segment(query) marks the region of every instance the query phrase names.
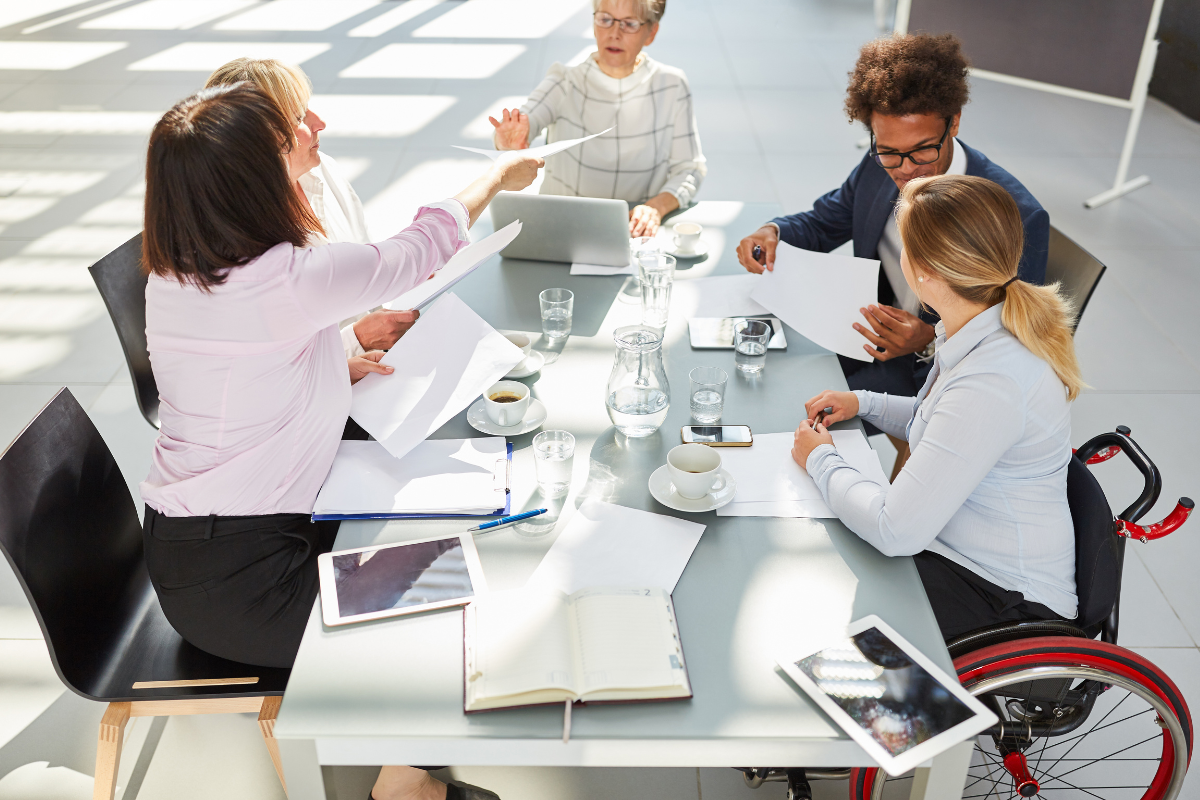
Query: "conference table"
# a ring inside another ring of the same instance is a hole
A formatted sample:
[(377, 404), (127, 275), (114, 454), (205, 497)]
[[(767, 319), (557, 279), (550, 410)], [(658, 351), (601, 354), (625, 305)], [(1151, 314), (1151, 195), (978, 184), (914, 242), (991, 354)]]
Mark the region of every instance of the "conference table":
[[(787, 351), (770, 350), (762, 373), (751, 377), (735, 370), (733, 350), (692, 350), (685, 315), (674, 308), (664, 334), (663, 357), (673, 400), (665, 424), (651, 437), (630, 440), (614, 429), (605, 410), (605, 388), (614, 359), (613, 330), (640, 322), (640, 305), (619, 298), (625, 277), (570, 276), (569, 264), (495, 259), (455, 286), (454, 292), (495, 328), (541, 334), (538, 292), (555, 286), (575, 293), (572, 335), (552, 348), (541, 338), (533, 346), (546, 351), (546, 366), (524, 381), (549, 410), (541, 430), (566, 429), (576, 437), (572, 486), (566, 498), (547, 502), (536, 490), (531, 442), (536, 432), (508, 439), (514, 446), (511, 486), (513, 512), (547, 506), (557, 521), (541, 536), (510, 528), (475, 536), (489, 590), (522, 587), (580, 503), (589, 498), (691, 519), (707, 526), (673, 594), (694, 697), (685, 701), (581, 707), (574, 713), (570, 741), (564, 744), (562, 707), (538, 707), (466, 715), (463, 711), (463, 626), (461, 609), (334, 628), (323, 627), (318, 601), (309, 620), (275, 728), (291, 800), (327, 800), (320, 765), (440, 764), (480, 766), (732, 767), (747, 766), (832, 768), (873, 765), (871, 759), (803, 694), (776, 665), (776, 654), (819, 648), (843, 634), (847, 622), (876, 613), (948, 672), (953, 668), (911, 558), (886, 558), (834, 519), (735, 517), (674, 512), (652, 499), (647, 482), (689, 422), (688, 373), (698, 365), (721, 366), (729, 375), (722, 423), (749, 425), (756, 434), (793, 431), (804, 416), (803, 401), (821, 390), (847, 388), (836, 357), (787, 328)], [(679, 262), (674, 286), (706, 276), (743, 274), (734, 254), (738, 239), (781, 212), (776, 205), (713, 201), (700, 203), (672, 220), (702, 223), (710, 252), (704, 260)], [(461, 520), (343, 521), (335, 550), (409, 540), (466, 530), (472, 523)], [(960, 798), (972, 747), (968, 741), (917, 769), (913, 798)], [(482, 436), (467, 424), (465, 410), (436, 432), (434, 439)], [(487, 234), (490, 223), (485, 213), (472, 238)]]

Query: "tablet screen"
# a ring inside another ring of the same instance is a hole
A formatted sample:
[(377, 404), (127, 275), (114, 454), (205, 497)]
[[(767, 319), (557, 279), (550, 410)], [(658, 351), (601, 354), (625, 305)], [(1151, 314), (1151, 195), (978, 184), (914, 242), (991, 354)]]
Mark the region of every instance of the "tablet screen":
[(461, 542), (455, 537), (450, 538), (382, 548), (332, 556), (332, 562), (340, 617), (349, 617), (396, 608), (405, 608), (473, 596), (474, 592)]
[(971, 709), (947, 690), (921, 666), (913, 661), (878, 628), (871, 627), (841, 643), (795, 662), (797, 668), (890, 754), (896, 756), (974, 717)]

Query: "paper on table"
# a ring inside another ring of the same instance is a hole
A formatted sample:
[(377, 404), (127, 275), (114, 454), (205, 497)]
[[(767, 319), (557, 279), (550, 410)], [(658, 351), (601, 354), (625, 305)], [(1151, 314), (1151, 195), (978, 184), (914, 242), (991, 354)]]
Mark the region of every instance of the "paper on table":
[(671, 312), (673, 316), (689, 319), (699, 317), (714, 317), (718, 318), (756, 316), (763, 316), (769, 313), (765, 307), (750, 296), (761, 282), (761, 277), (751, 274), (709, 277), (675, 281), (673, 286), (671, 302)]
[[(794, 433), (755, 434), (753, 448), (723, 448), (722, 465), (737, 480), (738, 490), (733, 502), (717, 510), (718, 516), (769, 516), (827, 518), (836, 516), (825, 503), (813, 479), (791, 457)], [(835, 447), (849, 464), (873, 481), (886, 485), (887, 481), (877, 456), (862, 433), (857, 430), (831, 430)]]
[(505, 506), (505, 484), (496, 477), (506, 473), (507, 442), (502, 436), (466, 439), (427, 440), (420, 443), (403, 458), (397, 459), (377, 441), (341, 441), (328, 476), (316, 498), (313, 515), (393, 514), (489, 514)]
[(451, 288), (514, 240), (523, 227), (519, 219), (479, 241), (469, 244), (449, 259), (445, 265), (428, 280), (383, 306), (389, 310), (418, 308), (427, 304)]
[(527, 586), (557, 589), (568, 594), (590, 586), (643, 587), (661, 588), (672, 593), (706, 526), (681, 519), (588, 499), (580, 507), (554, 543), (530, 578)]
[(570, 273), (572, 275), (603, 276), (632, 275), (637, 273), (637, 266), (632, 263), (625, 266), (616, 267), (581, 263), (572, 263)]
[[(523, 154), (539, 158), (545, 158), (613, 130), (611, 127), (599, 133), (579, 138), (559, 141), (521, 151)], [(507, 151), (491, 150), (456, 145), (452, 147), (486, 156), (494, 160)]]
[(493, 383), (499, 380), (524, 358), (522, 351), (493, 329), (452, 292), (448, 292), (423, 314), (414, 325), (380, 361), (396, 369), (389, 375), (370, 373), (352, 387), (351, 416), (395, 457), (402, 458), (448, 420), (465, 408)]
[(863, 322), (859, 309), (877, 301), (879, 261), (803, 250), (781, 241), (777, 245), (774, 270), (765, 273), (750, 297), (788, 325), (818, 345), (846, 357), (868, 362), (873, 359), (862, 349), (867, 340), (851, 326), (856, 322)]

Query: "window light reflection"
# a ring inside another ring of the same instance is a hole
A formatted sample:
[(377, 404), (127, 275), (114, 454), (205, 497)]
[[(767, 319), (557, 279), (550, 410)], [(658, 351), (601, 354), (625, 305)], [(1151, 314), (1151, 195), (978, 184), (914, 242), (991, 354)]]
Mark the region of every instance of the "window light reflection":
[(214, 25), (214, 30), (241, 31), (323, 31), (380, 4), (380, 0), (282, 0), (274, 0)]
[(470, 0), (416, 30), (412, 36), (420, 38), (481, 38), (532, 39), (546, 37), (589, 4), (584, 0)]
[(0, 294), (0, 333), (53, 333), (70, 331), (90, 323), (106, 312), (98, 292), (91, 295), (26, 293)]
[(362, 24), (348, 32), (348, 37), (377, 37), (385, 34), (444, 2), (446, 0), (408, 0), (400, 5)]
[(13, 70), (69, 70), (121, 50), (129, 45), (125, 42), (66, 42), (44, 41), (10, 41), (4, 41), (0, 49), (0, 69)]
[(460, 134), (463, 138), (485, 140), (492, 141), (494, 129), (489, 120), (489, 116), (501, 120), (502, 109), (508, 109), (517, 108), (526, 101), (527, 97), (523, 95), (502, 97), (495, 101), (483, 112), (468, 123), (463, 129)]
[(355, 78), (409, 78), (476, 79), (490, 78), (526, 51), (526, 46), (517, 44), (458, 44), (404, 43), (388, 45), (343, 70), (338, 77)]
[(96, 290), (87, 268), (94, 262), (92, 258), (50, 258), (17, 256), (0, 261), (0, 291), (72, 291), (91, 292)]
[(409, 225), (421, 205), (455, 195), (485, 171), (489, 162), (480, 156), (470, 159), (424, 159), (364, 205), (371, 241), (377, 241), (391, 236)]
[(59, 335), (26, 335), (22, 336), (0, 336), (0, 380), (11, 380), (60, 362), (65, 359), (72, 347), (71, 339), (67, 336)]
[(328, 124), (324, 137), (397, 137), (410, 135), (422, 129), (456, 102), (455, 97), (432, 95), (313, 95), (309, 106)]
[(107, 0), (98, 4), (86, 7), (80, 10), (47, 20), (21, 30), (22, 35), (27, 35), (61, 25), (79, 18), (96, 14), (105, 9), (126, 3), (129, 0)]
[(331, 45), (326, 43), (247, 42), (188, 42), (172, 47), (129, 65), (127, 69), (131, 71), (182, 71), (209, 72), (231, 60), (241, 57), (260, 59), (272, 58), (291, 63), (300, 64), (330, 49)]
[(9, 0), (9, 2), (0, 3), (0, 28), (6, 27), (54, 13), (63, 9), (79, 5), (80, 0)]
[(24, 198), (0, 197), (0, 223), (8, 223), (19, 222), (33, 217), (48, 209), (57, 202), (57, 198)]
[(48, 255), (57, 256), (70, 255), (102, 257), (140, 232), (141, 226), (66, 226), (55, 230), (35, 240), (22, 250), (22, 254), (31, 255)]
[(0, 196), (61, 196), (82, 191), (95, 185), (109, 173), (100, 171), (66, 172), (10, 170), (0, 170)]
[(0, 133), (13, 134), (112, 134), (147, 135), (162, 115), (158, 112), (85, 111), (0, 111)]
[(255, 4), (258, 0), (205, 0), (201, 3), (190, 0), (150, 0), (83, 23), (78, 27), (85, 29), (120, 30), (187, 30)]

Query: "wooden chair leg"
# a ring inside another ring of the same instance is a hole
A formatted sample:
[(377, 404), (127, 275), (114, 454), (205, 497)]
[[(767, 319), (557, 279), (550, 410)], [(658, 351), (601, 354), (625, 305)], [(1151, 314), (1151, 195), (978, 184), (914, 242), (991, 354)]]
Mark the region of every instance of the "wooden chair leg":
[(121, 752), (126, 726), (130, 718), (131, 706), (129, 702), (109, 704), (100, 723), (94, 783), (93, 800), (113, 800), (115, 791)]
[(259, 727), (283, 788), (286, 795), (287, 790), (278, 743), (273, 734), (274, 725), (281, 706), (282, 697), (274, 696), (264, 697), (258, 720)]

